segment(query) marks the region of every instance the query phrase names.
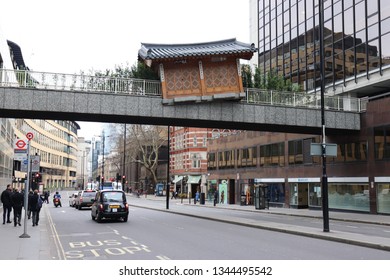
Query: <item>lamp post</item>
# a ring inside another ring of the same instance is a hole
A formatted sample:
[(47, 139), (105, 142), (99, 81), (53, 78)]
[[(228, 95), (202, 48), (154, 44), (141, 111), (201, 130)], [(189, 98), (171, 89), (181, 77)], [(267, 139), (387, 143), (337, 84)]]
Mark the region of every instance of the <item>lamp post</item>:
[(104, 182), (104, 177), (105, 171), (104, 173), (105, 158), (104, 160), (105, 152), (105, 136), (104, 131), (103, 129), (102, 139), (103, 137), (102, 146), (102, 169), (101, 184), (105, 183)]
[(167, 149), (167, 177), (166, 194), (166, 209), (169, 209), (169, 201), (170, 183), (170, 126), (168, 126)]
[[(102, 138), (102, 171), (100, 181), (100, 183), (102, 183), (104, 182), (105, 168), (105, 138), (111, 136), (105, 136), (104, 130), (103, 129), (102, 135), (95, 135), (95, 136)], [(98, 169), (99, 171), (99, 168)]]
[(82, 189), (84, 189), (85, 183), (85, 151), (83, 151), (82, 162)]
[(124, 186), (122, 186), (124, 189), (125, 182), (125, 178), (127, 178), (125, 173), (127, 172), (125, 172), (126, 168), (125, 170), (126, 162), (126, 122), (124, 125), (124, 132), (123, 149), (123, 158), (122, 175), (122, 179), (123, 177), (122, 184)]
[(328, 186), (326, 166), (326, 145), (325, 122), (325, 108), (324, 99), (325, 85), (324, 50), (324, 4), (324, 0), (319, 0), (319, 31), (320, 39), (319, 37), (320, 45), (320, 67), (321, 87), (320, 91), (321, 95), (321, 107), (322, 141), (322, 200), (323, 222), (323, 232), (329, 232), (329, 220), (328, 197)]

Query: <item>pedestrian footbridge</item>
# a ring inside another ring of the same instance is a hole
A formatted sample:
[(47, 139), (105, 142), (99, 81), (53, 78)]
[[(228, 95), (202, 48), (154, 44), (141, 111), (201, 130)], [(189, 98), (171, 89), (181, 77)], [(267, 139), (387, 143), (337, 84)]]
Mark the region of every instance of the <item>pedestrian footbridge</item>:
[[(104, 122), (180, 126), (246, 130), (312, 134), (321, 134), (321, 99), (319, 93), (315, 94), (267, 91), (256, 89), (246, 89), (239, 99), (231, 98), (227, 95), (222, 99), (215, 98), (202, 102), (187, 100), (166, 104), (162, 99), (160, 81), (155, 81), (123, 78), (24, 71), (8, 70), (0, 69), (0, 116), (10, 118), (47, 119)], [(360, 130), (360, 113), (365, 112), (365, 99), (338, 97), (333, 97), (324, 98), (325, 109), (325, 119), (327, 134), (334, 134)]]

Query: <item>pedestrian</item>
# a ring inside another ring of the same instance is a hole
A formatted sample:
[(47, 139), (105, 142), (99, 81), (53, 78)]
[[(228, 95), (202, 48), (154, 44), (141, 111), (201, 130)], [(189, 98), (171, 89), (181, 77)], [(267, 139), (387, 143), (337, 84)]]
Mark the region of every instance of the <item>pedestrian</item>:
[(10, 223), (11, 223), (10, 216), (10, 214), (12, 210), (12, 203), (11, 199), (12, 191), (11, 186), (12, 185), (8, 184), (5, 190), (2, 192), (1, 197), (1, 201), (3, 205), (3, 224), (5, 224), (5, 222)]
[(197, 191), (195, 195), (194, 205), (195, 204), (196, 204), (197, 201), (198, 203), (200, 196), (199, 191)]
[(38, 226), (39, 220), (39, 214), (41, 209), (42, 203), (43, 202), (38, 193), (38, 190), (34, 190), (33, 195), (29, 197), (29, 199), (28, 203), (29, 203), (32, 214), (32, 218), (33, 226)]
[(12, 194), (11, 198), (14, 214), (14, 226), (16, 227), (17, 225), (21, 226), (21, 222), (22, 210), (24, 202), (24, 198), (23, 194), (18, 190), (20, 189), (15, 189), (14, 193)]
[(215, 207), (218, 202), (218, 198), (219, 194), (218, 195), (218, 190), (216, 189), (214, 193), (214, 205)]
[(31, 219), (31, 214), (32, 214), (31, 210), (30, 197), (32, 197), (34, 193), (32, 192), (34, 191), (30, 190), (28, 196), (28, 206), (27, 208), (28, 212), (27, 217), (28, 215), (28, 219)]
[(45, 201), (48, 205), (49, 203), (49, 192), (50, 191), (46, 190), (44, 192), (44, 203)]

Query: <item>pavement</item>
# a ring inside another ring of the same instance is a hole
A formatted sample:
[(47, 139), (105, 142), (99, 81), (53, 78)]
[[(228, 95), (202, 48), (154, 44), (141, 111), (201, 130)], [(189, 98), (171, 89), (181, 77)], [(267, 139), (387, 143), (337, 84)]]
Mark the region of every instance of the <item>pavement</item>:
[[(262, 215), (285, 215), (317, 219), (322, 219), (322, 211), (305, 209), (279, 208), (273, 208), (257, 210), (253, 205), (246, 206), (226, 204), (217, 204), (215, 207), (212, 202), (206, 201), (204, 205), (194, 204), (187, 199), (170, 199), (169, 203), (170, 207), (166, 210), (166, 198), (152, 195), (137, 197), (128, 194), (129, 198), (130, 207), (140, 207), (177, 214), (212, 220), (245, 226), (322, 239), (389, 251), (390, 251), (390, 215), (379, 215), (338, 211), (329, 211), (329, 221), (335, 221), (356, 222), (377, 225), (389, 226), (389, 236), (385, 237), (371, 236), (343, 231), (336, 231), (331, 229), (327, 232), (317, 228), (271, 222), (260, 219)], [(24, 224), (24, 210), (23, 215), (22, 226), (14, 227), (13, 223), (4, 225), (0, 223), (0, 260), (50, 260), (61, 259), (61, 257), (54, 257), (57, 247), (61, 245), (53, 238), (55, 229), (53, 228), (50, 215), (47, 208), (52, 204), (44, 204), (40, 214), (40, 219), (39, 226), (32, 227), (32, 221), (28, 220)], [(257, 213), (254, 215), (249, 215), (248, 218), (236, 217), (229, 215), (230, 211), (244, 211), (248, 213)], [(201, 216), (193, 211), (193, 207), (221, 209), (225, 211), (205, 211)], [(0, 217), (2, 217), (3, 210), (1, 205), (0, 210)]]

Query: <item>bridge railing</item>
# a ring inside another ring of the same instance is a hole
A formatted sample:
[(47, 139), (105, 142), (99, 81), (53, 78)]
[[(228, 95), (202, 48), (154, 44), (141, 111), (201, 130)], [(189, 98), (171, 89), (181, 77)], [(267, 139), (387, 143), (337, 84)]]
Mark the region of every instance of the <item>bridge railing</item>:
[[(255, 104), (264, 104), (278, 106), (285, 106), (309, 108), (313, 108), (317, 109), (321, 108), (321, 98), (320, 93), (311, 94), (304, 92), (284, 92), (269, 90), (265, 90), (253, 88), (247, 88), (245, 102)], [(357, 112), (362, 112), (366, 110), (368, 99), (364, 99), (341, 96), (328, 96), (324, 95), (324, 105), (326, 110), (348, 111)]]
[[(0, 86), (33, 88), (38, 89), (44, 89), (76, 91), (101, 92), (120, 93), (126, 94), (156, 96), (161, 97), (162, 93), (160, 81), (116, 77), (110, 77), (97, 75), (95, 76), (79, 74), (64, 74), (45, 72), (38, 72), (26, 70), (14, 70), (0, 69)], [(284, 92), (251, 88), (246, 88), (246, 98), (242, 102), (253, 104), (265, 104), (277, 106), (285, 106), (311, 108), (321, 109), (321, 98), (319, 93), (310, 94), (305, 92)], [(339, 96), (324, 96), (325, 109), (330, 110), (362, 112), (366, 110), (368, 99), (363, 99)]]
[(12, 70), (0, 69), (0, 86), (18, 87), (42, 89), (77, 91), (106, 92), (142, 95), (150, 95), (161, 96), (161, 85), (160, 81), (127, 78), (100, 76), (95, 76), (80, 74), (64, 74), (45, 72), (38, 72), (26, 70)]

